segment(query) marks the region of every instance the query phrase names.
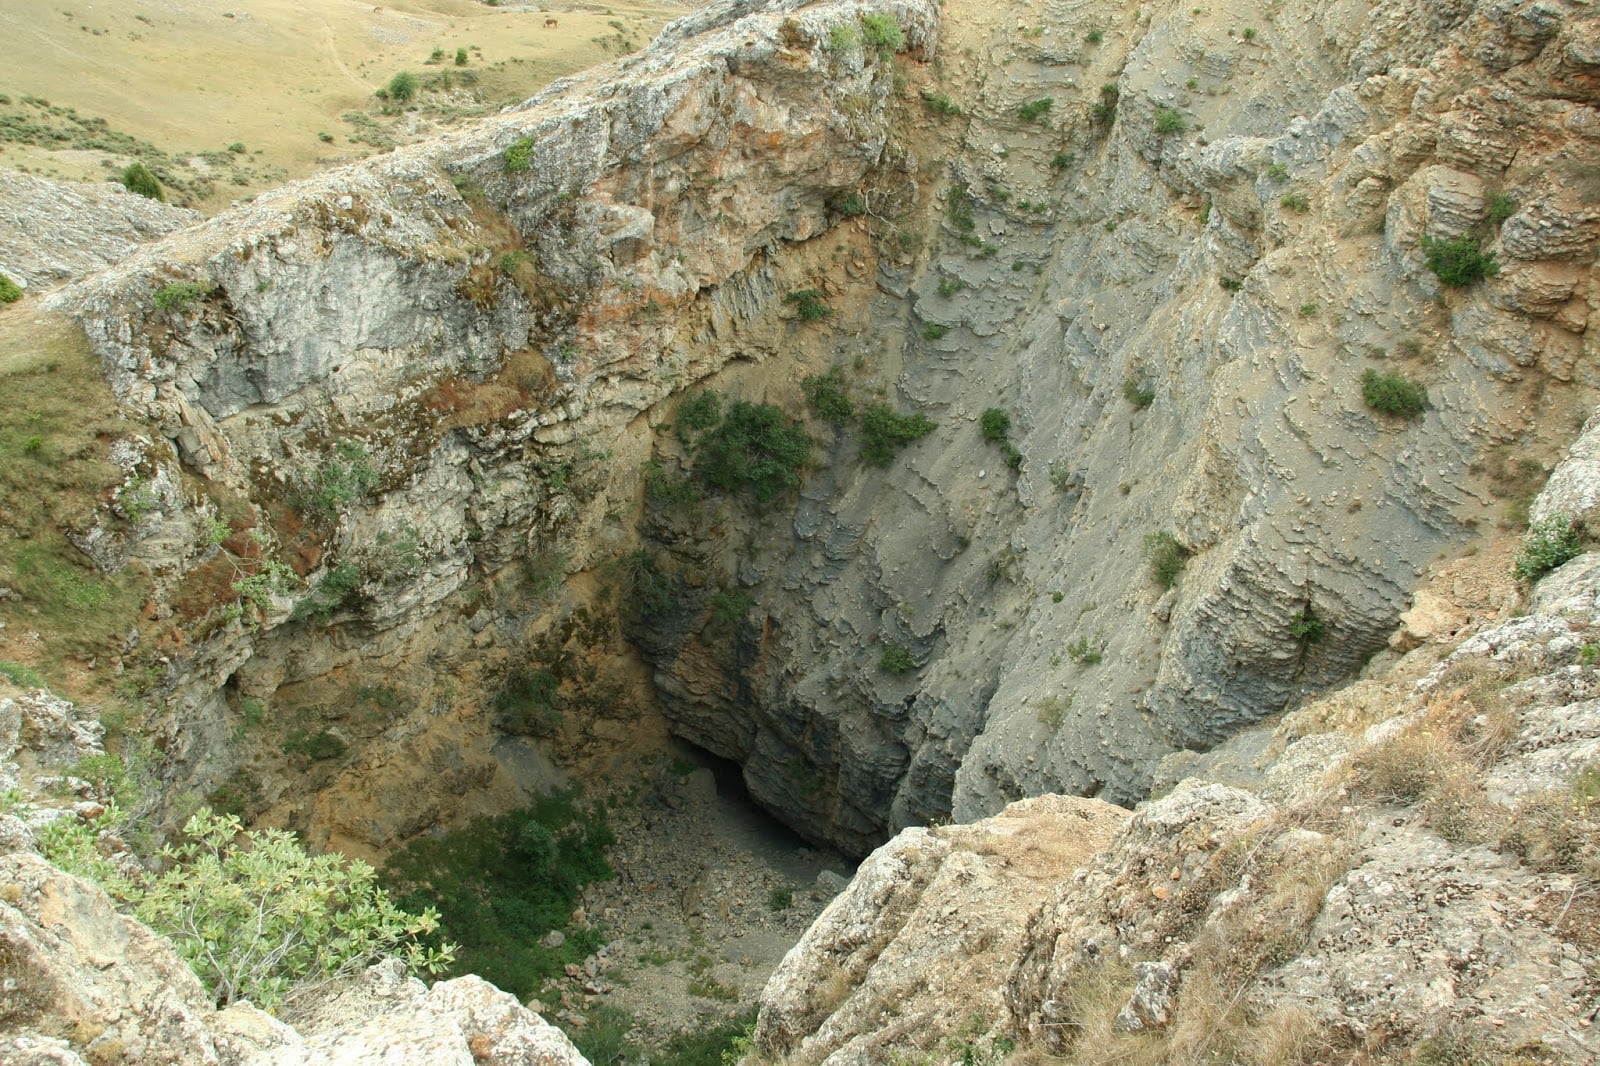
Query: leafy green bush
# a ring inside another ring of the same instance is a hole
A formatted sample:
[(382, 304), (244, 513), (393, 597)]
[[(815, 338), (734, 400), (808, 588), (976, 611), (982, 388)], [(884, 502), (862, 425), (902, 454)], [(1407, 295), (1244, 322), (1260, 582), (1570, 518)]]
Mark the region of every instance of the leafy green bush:
[(1286, 193), (1280, 199), (1280, 205), (1286, 209), (1298, 213), (1307, 213), (1310, 209), (1309, 200), (1301, 193)]
[(833, 210), (845, 217), (859, 217), (867, 213), (867, 204), (865, 199), (859, 191), (850, 191), (850, 192), (831, 201), (830, 205)]
[(303, 729), (293, 729), (281, 744), (281, 750), (287, 755), (301, 756), (309, 763), (339, 758), (348, 750), (348, 746), (344, 740), (326, 729), (313, 733)]
[(128, 190), (151, 199), (164, 202), (165, 198), (164, 190), (153, 172), (143, 162), (135, 161), (123, 169), (117, 180)]
[(1291, 622), (1289, 627), (1290, 635), (1303, 645), (1315, 644), (1324, 637), (1326, 630), (1325, 623), (1319, 618), (1308, 604), (1296, 616)]
[(677, 409), (676, 428), (680, 440), (687, 444), (694, 435), (713, 428), (720, 422), (722, 416), (721, 395), (709, 389), (689, 393), (681, 400)]
[(360, 568), (353, 563), (345, 562), (332, 568), (318, 580), (307, 596), (296, 603), (290, 614), (290, 619), (294, 621), (309, 619), (327, 620), (348, 601), (361, 583), (362, 576)]
[(720, 630), (730, 630), (744, 620), (755, 603), (753, 596), (744, 590), (724, 588), (718, 590), (709, 600), (710, 615), (709, 620), (711, 626)]
[(317, 468), (312, 484), (298, 502), (309, 516), (326, 519), (335, 517), (349, 504), (368, 495), (378, 485), (378, 475), (369, 458), (365, 445), (358, 441), (345, 439), (335, 442), (332, 452)]
[(832, 310), (824, 300), (824, 293), (817, 289), (807, 289), (789, 292), (784, 298), (785, 302), (795, 304), (799, 319), (809, 322), (824, 319), (832, 315)]
[(1187, 552), (1172, 533), (1165, 531), (1157, 531), (1146, 535), (1143, 541), (1144, 549), (1151, 580), (1162, 589), (1170, 589), (1175, 585), (1187, 561)]
[(1103, 660), (1105, 645), (1103, 638), (1097, 633), (1094, 641), (1086, 636), (1081, 636), (1065, 645), (1067, 654), (1075, 663), (1082, 665), (1094, 665), (1099, 663)]
[(418, 89), (418, 81), (416, 76), (406, 71), (402, 71), (395, 74), (386, 87), (388, 98), (402, 104), (408, 102), (414, 98)]
[(772, 888), (769, 892), (768, 899), (768, 907), (770, 911), (776, 912), (787, 910), (793, 903), (793, 888), (786, 885)]
[(801, 425), (773, 405), (735, 401), (717, 426), (703, 437), (696, 450), (696, 467), (711, 484), (726, 491), (750, 490), (761, 503), (769, 502), (780, 494), (800, 484), (799, 472), (810, 458), (812, 443)]
[(885, 55), (896, 53), (902, 50), (905, 45), (904, 34), (898, 22), (892, 15), (884, 13), (862, 13), (859, 18), (862, 38), (867, 46)]
[(895, 674), (901, 674), (912, 670), (914, 666), (910, 651), (903, 645), (896, 643), (886, 646), (880, 657), (878, 669)]
[[(475, 973), (523, 999), (539, 993), (544, 983), (560, 976), (566, 965), (579, 963), (601, 945), (601, 932), (591, 927), (568, 924), (583, 885), (614, 876), (604, 854), (614, 840), (603, 807), (580, 810), (575, 790), (542, 797), (527, 808), (498, 816), (478, 818), (456, 832), (416, 839), (389, 859), (383, 879), (404, 906), (435, 906), (442, 934), (460, 940), (450, 973)], [(551, 930), (564, 930), (564, 940), (560, 947), (547, 947), (542, 940)]]
[(929, 322), (924, 325), (921, 331), (921, 335), (925, 340), (932, 341), (941, 339), (948, 334), (950, 328), (942, 324)]
[(523, 137), (515, 142), (506, 149), (503, 157), (505, 170), (510, 173), (518, 173), (527, 171), (530, 167), (535, 141), (532, 137)]
[(21, 300), (24, 291), (17, 284), (4, 274), (0, 274), (0, 304), (7, 304)]
[(935, 422), (921, 414), (901, 415), (885, 404), (873, 404), (862, 412), (862, 459), (869, 465), (881, 467), (889, 465), (898, 449), (930, 433), (935, 427)]
[(830, 28), (828, 41), (826, 47), (829, 51), (838, 52), (845, 52), (855, 48), (859, 45), (861, 37), (860, 32), (857, 27), (845, 24), (836, 24)]
[(1031, 101), (1020, 106), (1018, 110), (1019, 118), (1027, 122), (1035, 122), (1040, 120), (1053, 108), (1053, 98), (1047, 97)]
[(980, 426), (984, 439), (991, 442), (998, 442), (1006, 439), (1012, 424), (1010, 416), (1004, 409), (996, 408), (989, 408), (984, 411), (980, 418)]
[(1522, 581), (1531, 582), (1582, 553), (1582, 543), (1579, 530), (1565, 514), (1553, 514), (1533, 524), (1524, 538), (1513, 566), (1513, 575)]
[(438, 913), (428, 908), (413, 914), (396, 905), (378, 884), (372, 867), (334, 854), (310, 857), (287, 830), (265, 829), (243, 833), (239, 819), (202, 808), (183, 826), (188, 842), (163, 849), (164, 871), (132, 891), (137, 917), (172, 941), (221, 1006), (245, 998), (267, 1009), (299, 991), (357, 971), (384, 955), (397, 954), (415, 969), (434, 974), (451, 965), (453, 945), (424, 942), (438, 930)]
[(207, 282), (176, 282), (165, 285), (153, 294), (153, 302), (156, 308), (164, 312), (180, 311), (202, 297), (208, 294), (215, 288), (214, 284)]
[(1182, 134), (1187, 128), (1187, 123), (1181, 112), (1174, 108), (1164, 105), (1158, 105), (1154, 114), (1154, 128), (1157, 133), (1163, 135)]
[(926, 109), (933, 113), (946, 116), (953, 116), (961, 114), (961, 108), (956, 104), (945, 94), (922, 90), (921, 99)]
[(1493, 253), (1482, 251), (1476, 238), (1468, 234), (1456, 238), (1446, 239), (1423, 238), (1422, 245), (1428, 268), (1446, 285), (1461, 287), (1499, 274), (1499, 266)]
[(1063, 151), (1056, 153), (1051, 159), (1049, 164), (1052, 169), (1059, 170), (1063, 170), (1072, 166), (1075, 161), (1075, 156), (1071, 153)]
[(966, 288), (965, 282), (958, 278), (947, 276), (941, 276), (936, 287), (937, 295), (943, 298), (948, 298)]
[(947, 206), (947, 216), (953, 227), (960, 233), (970, 234), (976, 229), (976, 221), (972, 211), (973, 199), (966, 185), (961, 183), (955, 183), (950, 190)]
[(677, 578), (662, 568), (655, 555), (644, 549), (638, 549), (621, 557), (618, 564), (628, 611), (641, 621), (664, 617), (680, 604), (681, 592)]
[(1370, 408), (1382, 413), (1414, 418), (1427, 408), (1426, 390), (1420, 385), (1397, 373), (1382, 373), (1370, 368), (1363, 373), (1361, 381), (1363, 402)]
[(454, 56), (454, 64), (461, 67), (467, 66), (469, 61), (468, 50), (464, 47), (458, 47)]
[(802, 385), (811, 411), (816, 417), (836, 425), (842, 425), (854, 415), (854, 406), (846, 388), (842, 372), (837, 368), (832, 368), (826, 374), (809, 376), (803, 380)]

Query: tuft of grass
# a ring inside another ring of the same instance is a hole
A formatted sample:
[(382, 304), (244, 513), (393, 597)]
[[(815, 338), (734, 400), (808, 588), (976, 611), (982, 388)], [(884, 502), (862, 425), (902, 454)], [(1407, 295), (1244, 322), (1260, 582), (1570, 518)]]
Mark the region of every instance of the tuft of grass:
[(1164, 105), (1158, 105), (1155, 110), (1153, 122), (1155, 131), (1162, 136), (1181, 134), (1188, 128), (1186, 119), (1177, 109)]
[(1419, 416), (1427, 407), (1426, 392), (1422, 386), (1397, 373), (1384, 373), (1368, 368), (1363, 374), (1361, 381), (1362, 397), (1366, 406), (1378, 412), (1409, 418)]
[(4, 274), (0, 274), (0, 304), (6, 304), (18, 301), (23, 297), (23, 290), (11, 279)]
[(947, 335), (950, 328), (942, 324), (929, 322), (922, 327), (921, 334), (924, 340), (933, 341), (938, 340)]
[(861, 13), (859, 17), (861, 38), (866, 46), (884, 56), (900, 52), (905, 46), (904, 33), (896, 19), (889, 13)]
[(1036, 122), (1041, 120), (1049, 113), (1053, 106), (1053, 98), (1046, 97), (1031, 101), (1020, 106), (1018, 110), (1018, 115), (1024, 122)]
[(820, 321), (831, 316), (832, 310), (825, 301), (823, 292), (815, 288), (793, 291), (785, 295), (784, 302), (795, 305), (798, 317), (803, 321), (808, 322)]
[(1286, 209), (1298, 213), (1307, 213), (1310, 209), (1310, 203), (1305, 195), (1298, 193), (1286, 193), (1280, 199), (1279, 204)]
[(921, 99), (924, 106), (929, 112), (944, 116), (956, 116), (962, 113), (961, 108), (951, 100), (949, 95), (923, 90), (921, 94)]
[(41, 675), (31, 667), (21, 664), (0, 659), (0, 677), (20, 688), (39, 688), (46, 687), (46, 683)]
[(1487, 220), (1491, 226), (1499, 226), (1516, 213), (1519, 207), (1517, 201), (1509, 195), (1504, 193), (1500, 193), (1491, 197), (1488, 205)]
[(1107, 129), (1114, 124), (1120, 95), (1120, 91), (1115, 83), (1105, 83), (1100, 88), (1098, 101), (1090, 108), (1090, 117), (1093, 124)]
[(1163, 530), (1150, 533), (1144, 537), (1143, 543), (1149, 574), (1153, 582), (1164, 590), (1173, 588), (1187, 563), (1188, 553), (1172, 533)]
[(1122, 394), (1125, 400), (1137, 409), (1142, 410), (1151, 405), (1155, 397), (1155, 389), (1131, 377), (1124, 380), (1122, 388)]

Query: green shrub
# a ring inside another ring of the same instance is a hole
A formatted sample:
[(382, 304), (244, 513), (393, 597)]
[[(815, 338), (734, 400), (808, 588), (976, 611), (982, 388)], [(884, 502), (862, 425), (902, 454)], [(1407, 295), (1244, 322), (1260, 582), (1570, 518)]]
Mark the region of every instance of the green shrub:
[(958, 278), (947, 276), (941, 276), (936, 287), (937, 295), (943, 298), (948, 298), (965, 289), (965, 282)]
[(1158, 105), (1154, 114), (1154, 128), (1157, 133), (1163, 135), (1182, 134), (1187, 128), (1187, 123), (1181, 112), (1174, 108), (1164, 105)]
[(854, 406), (846, 388), (843, 374), (837, 367), (822, 375), (812, 375), (805, 378), (802, 385), (810, 410), (816, 417), (836, 425), (843, 425), (854, 415)]
[(1310, 209), (1310, 202), (1303, 194), (1295, 193), (1286, 193), (1280, 199), (1280, 205), (1286, 209), (1298, 213), (1307, 213)]
[(770, 890), (768, 897), (768, 906), (770, 911), (776, 912), (789, 909), (793, 902), (793, 889), (788, 886), (779, 886)]
[(318, 580), (307, 596), (296, 603), (289, 616), (292, 621), (311, 619), (327, 620), (347, 602), (359, 587), (362, 577), (360, 568), (355, 563), (345, 562), (332, 568)]
[(784, 297), (784, 301), (795, 305), (798, 316), (802, 321), (810, 322), (824, 319), (832, 315), (832, 310), (824, 300), (824, 293), (817, 289), (804, 289), (790, 292)]
[(523, 137), (515, 142), (506, 149), (503, 157), (505, 170), (510, 173), (519, 173), (527, 171), (530, 167), (535, 141), (532, 137)]
[(935, 422), (921, 414), (901, 415), (885, 404), (874, 404), (863, 411), (861, 422), (862, 436), (862, 460), (869, 465), (881, 467), (889, 465), (898, 449), (930, 433), (935, 427)]
[(1461, 287), (1499, 274), (1499, 266), (1492, 252), (1482, 252), (1476, 238), (1469, 235), (1448, 239), (1423, 238), (1422, 245), (1428, 267), (1445, 285)]
[(1096, 45), (1102, 42), (1103, 38), (1102, 30), (1094, 29), (1085, 34), (1085, 41), (1092, 45)]
[(345, 439), (335, 442), (332, 452), (317, 468), (312, 484), (299, 500), (300, 507), (310, 516), (323, 519), (335, 518), (349, 504), (368, 495), (378, 485), (379, 477), (369, 458), (365, 445), (358, 441)]
[(1582, 544), (1579, 530), (1565, 514), (1553, 514), (1533, 524), (1523, 539), (1513, 567), (1513, 575), (1524, 582), (1531, 582), (1582, 553)]
[(921, 99), (926, 109), (933, 113), (946, 116), (961, 115), (961, 108), (956, 104), (945, 94), (922, 90)]
[(467, 49), (464, 47), (458, 47), (455, 53), (454, 60), (455, 65), (459, 67), (467, 66), (469, 58)]
[(165, 194), (160, 182), (146, 164), (137, 160), (123, 169), (117, 180), (128, 190), (151, 199), (164, 202)]
[(692, 440), (693, 436), (715, 427), (722, 419), (721, 395), (713, 390), (706, 389), (689, 393), (679, 404), (676, 417), (676, 429), (679, 439), (687, 444)]
[(17, 284), (4, 274), (0, 274), (0, 304), (7, 304), (21, 300), (24, 291)]
[(1488, 204), (1487, 219), (1488, 223), (1493, 226), (1499, 226), (1517, 212), (1519, 206), (1516, 200), (1508, 194), (1502, 193), (1492, 196)]
[(1020, 106), (1018, 110), (1019, 118), (1027, 122), (1035, 122), (1041, 120), (1053, 108), (1053, 98), (1047, 97), (1031, 101)]
[(921, 335), (925, 340), (932, 341), (938, 340), (947, 335), (950, 328), (942, 324), (934, 323), (925, 323), (921, 331)]
[(646, 621), (663, 617), (676, 609), (680, 605), (681, 591), (677, 578), (662, 567), (653, 553), (644, 549), (637, 549), (619, 558), (617, 565), (628, 612), (636, 619)]
[(1157, 531), (1146, 535), (1143, 541), (1145, 556), (1151, 580), (1163, 590), (1170, 589), (1175, 585), (1186, 564), (1188, 554), (1173, 534), (1167, 531)]
[(1122, 394), (1126, 401), (1136, 408), (1141, 410), (1149, 406), (1155, 398), (1155, 389), (1133, 378), (1129, 378), (1124, 381), (1122, 388)]
[(865, 199), (859, 191), (852, 191), (830, 202), (832, 209), (844, 217), (858, 217), (864, 215), (867, 211), (867, 204)]
[(972, 211), (973, 200), (967, 186), (961, 183), (952, 184), (947, 205), (947, 216), (953, 227), (960, 233), (970, 234), (976, 229), (976, 221)]
[(155, 307), (164, 312), (180, 311), (202, 297), (210, 293), (216, 287), (210, 282), (176, 282), (167, 284), (154, 293), (153, 300)]
[(709, 605), (710, 610), (709, 623), (715, 628), (722, 630), (732, 629), (744, 620), (755, 603), (753, 596), (744, 590), (724, 588), (719, 590), (710, 598)]
[(1326, 630), (1325, 624), (1308, 604), (1291, 621), (1289, 628), (1291, 636), (1302, 645), (1317, 643), (1324, 637)]
[(1059, 170), (1063, 170), (1072, 166), (1075, 161), (1075, 156), (1071, 153), (1063, 151), (1056, 153), (1051, 159), (1049, 164), (1052, 169)]
[(1243, 281), (1239, 278), (1225, 277), (1219, 278), (1219, 285), (1227, 291), (1232, 292), (1240, 291), (1243, 287)]
[[(542, 797), (526, 808), (499, 816), (476, 818), (460, 831), (416, 839), (391, 857), (384, 871), (384, 881), (404, 906), (435, 906), (442, 934), (460, 941), (450, 973), (476, 973), (522, 999), (539, 994), (545, 983), (561, 977), (566, 966), (578, 964), (602, 944), (599, 931), (591, 927), (568, 924), (583, 885), (614, 876), (605, 856), (614, 839), (603, 808), (580, 810), (575, 790)], [(542, 940), (552, 929), (565, 932), (561, 947), (547, 947)]]
[(696, 467), (713, 486), (729, 491), (748, 489), (763, 504), (801, 483), (799, 473), (810, 457), (812, 443), (801, 425), (772, 405), (735, 401), (719, 424), (702, 438), (696, 450)]
[(406, 71), (402, 71), (395, 74), (386, 87), (388, 98), (402, 104), (408, 102), (414, 98), (418, 89), (418, 81), (416, 76)]
[(1008, 435), (1012, 424), (1010, 416), (1004, 409), (996, 408), (989, 408), (984, 411), (980, 418), (980, 427), (984, 439), (991, 442), (997, 442), (1005, 440)]
[(293, 729), (281, 744), (281, 750), (287, 755), (303, 756), (309, 763), (340, 758), (348, 749), (346, 742), (326, 729), (313, 733), (303, 729)]
[(1093, 642), (1088, 636), (1081, 636), (1066, 645), (1066, 651), (1069, 658), (1079, 665), (1094, 665), (1100, 663), (1103, 659), (1105, 642), (1098, 632)]
[(1426, 391), (1422, 386), (1397, 373), (1384, 373), (1368, 368), (1363, 374), (1361, 381), (1363, 402), (1370, 408), (1382, 413), (1408, 417), (1413, 417), (1422, 413), (1427, 407)]
[(1288, 179), (1288, 167), (1284, 164), (1276, 163), (1271, 165), (1267, 168), (1266, 175), (1270, 180), (1276, 182), (1282, 182)]
[(692, 507), (700, 503), (703, 497), (701, 491), (695, 481), (688, 475), (670, 471), (662, 463), (651, 461), (645, 465), (644, 474), (647, 500), (653, 505)]
[(862, 13), (859, 18), (862, 38), (866, 45), (884, 55), (896, 53), (902, 50), (905, 44), (904, 34), (897, 20), (891, 15), (884, 13)]
[(378, 884), (372, 867), (334, 854), (309, 857), (290, 832), (275, 828), (243, 832), (239, 819), (202, 808), (184, 824), (185, 843), (163, 849), (164, 872), (132, 890), (139, 919), (170, 939), (221, 1006), (245, 998), (267, 1010), (296, 992), (360, 970), (384, 955), (398, 955), (413, 969), (435, 974), (452, 964), (453, 945), (424, 942), (438, 930), (438, 914), (429, 908), (413, 914), (396, 905)]
[(860, 44), (861, 36), (857, 27), (845, 24), (836, 24), (830, 28), (827, 49), (834, 52), (845, 52), (855, 48)]
[(900, 674), (910, 671), (915, 667), (910, 651), (903, 645), (894, 643), (886, 646), (880, 657), (878, 668), (889, 673)]

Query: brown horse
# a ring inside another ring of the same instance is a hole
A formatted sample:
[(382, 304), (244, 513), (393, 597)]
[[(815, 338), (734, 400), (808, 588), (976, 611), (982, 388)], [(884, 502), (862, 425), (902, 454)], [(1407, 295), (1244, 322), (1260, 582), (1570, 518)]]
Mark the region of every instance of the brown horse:
[(558, 24), (557, 19), (552, 17), (550, 18), (546, 18), (544, 22), (544, 27), (548, 29), (551, 28), (556, 28)]

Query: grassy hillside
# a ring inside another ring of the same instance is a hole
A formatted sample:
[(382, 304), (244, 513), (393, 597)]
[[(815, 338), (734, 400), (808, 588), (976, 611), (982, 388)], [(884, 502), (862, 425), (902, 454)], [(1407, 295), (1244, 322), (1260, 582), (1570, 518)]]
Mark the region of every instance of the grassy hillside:
[[(170, 187), (172, 200), (209, 211), (328, 163), (348, 160), (421, 135), (459, 118), (524, 98), (558, 77), (640, 47), (669, 19), (688, 6), (647, 0), (617, 0), (604, 5), (558, 3), (492, 7), (474, 0), (407, 0), (379, 5), (353, 0), (141, 0), (90, 6), (70, 0), (14, 0), (0, 7), (0, 37), (9, 42), (0, 76), (0, 164), (56, 177), (102, 181), (138, 157), (151, 165)], [(387, 108), (373, 95), (401, 71), (413, 72), (422, 88), (408, 109)]]

